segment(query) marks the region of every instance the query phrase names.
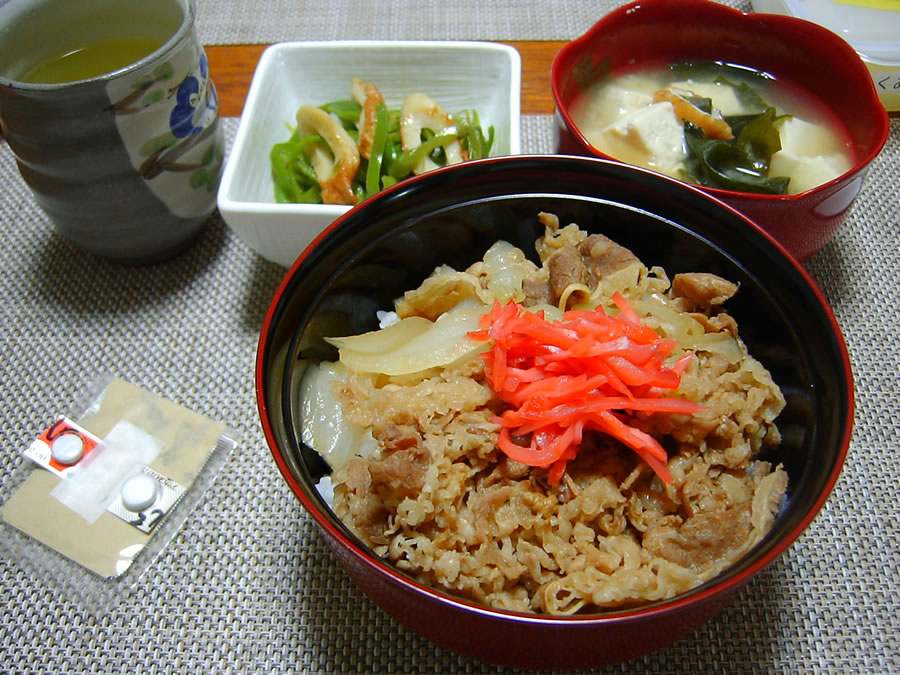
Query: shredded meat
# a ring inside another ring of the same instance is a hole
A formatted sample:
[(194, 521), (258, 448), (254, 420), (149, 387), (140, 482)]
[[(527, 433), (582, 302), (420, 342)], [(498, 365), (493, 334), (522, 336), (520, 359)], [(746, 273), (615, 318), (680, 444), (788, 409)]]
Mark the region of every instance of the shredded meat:
[[(545, 470), (510, 460), (499, 450), (496, 417), (503, 405), (486, 384), (483, 361), (478, 357), (398, 382), (376, 374), (352, 373), (334, 387), (349, 422), (371, 430), (378, 447), (368, 457), (357, 456), (334, 473), (334, 508), (338, 516), (378, 553), (422, 583), (480, 603), (504, 609), (562, 615), (634, 606), (673, 597), (710, 579), (750, 550), (771, 528), (788, 482), (784, 469), (757, 459), (760, 452), (781, 440), (775, 422), (785, 399), (766, 368), (749, 354), (738, 336), (737, 323), (719, 306), (738, 289), (736, 285), (709, 274), (678, 274), (671, 286), (664, 274), (652, 275), (631, 252), (601, 235), (588, 235), (572, 224), (562, 229), (552, 214), (541, 214), (548, 233), (536, 243), (543, 267), (522, 284), (527, 303), (535, 304), (556, 298), (572, 283), (586, 283), (593, 293), (618, 272), (638, 265), (634, 275), (624, 274), (617, 290), (631, 300), (651, 295), (663, 298), (669, 310), (689, 314), (709, 332), (728, 332), (740, 347), (733, 358), (699, 348), (682, 375), (677, 395), (702, 404), (703, 411), (694, 415), (634, 413), (629, 422), (658, 439), (668, 453), (672, 482), (664, 484), (636, 454), (605, 435), (585, 430), (578, 455), (568, 463), (562, 480), (551, 488)], [(449, 267), (423, 283), (441, 293), (407, 292), (401, 302), (410, 315), (430, 316), (432, 304), (460, 282)], [(472, 267), (470, 276), (485, 286), (470, 293), (475, 298), (488, 286), (480, 268)]]
[(372, 480), (367, 460), (360, 457), (355, 457), (349, 461), (342, 471), (342, 487), (349, 500), (353, 502), (352, 513), (345, 514), (345, 521), (363, 538), (371, 543), (375, 547), (386, 545), (389, 541), (385, 534), (385, 525), (389, 510), (372, 488)]
[(579, 284), (592, 288), (596, 287), (598, 281), (639, 261), (630, 250), (614, 242), (603, 235), (595, 234), (587, 237), (577, 245), (565, 245), (559, 248), (548, 260), (550, 298), (557, 304), (570, 284)]
[(698, 514), (679, 526), (665, 525), (654, 526), (643, 536), (643, 548), (650, 553), (692, 570), (701, 571), (709, 567), (743, 542), (750, 533), (750, 504), (742, 504), (719, 512)]
[(734, 337), (738, 337), (738, 328), (735, 319), (727, 313), (722, 312), (711, 316), (700, 313), (691, 313), (691, 317), (700, 322), (704, 326), (706, 333), (727, 332)]
[(377, 490), (384, 488), (404, 497), (415, 496), (423, 487), (425, 472), (429, 463), (429, 454), (427, 450), (414, 447), (393, 453), (383, 460), (373, 460), (368, 463), (372, 486)]
[(589, 285), (594, 281), (580, 253), (575, 247), (568, 246), (561, 249), (549, 259), (548, 264), (550, 275), (550, 290), (554, 301), (558, 301), (566, 289), (572, 284)]
[(473, 502), (471, 509), (479, 523), (488, 524), (495, 520), (497, 509), (507, 502), (512, 491), (512, 486), (508, 485), (496, 485), (489, 487), (478, 493)]
[(523, 292), (525, 297), (522, 304), (529, 307), (541, 304), (549, 304), (552, 300), (552, 296), (548, 279), (530, 278), (526, 278), (523, 282)]
[(697, 307), (703, 308), (720, 305), (735, 295), (738, 290), (738, 285), (711, 273), (682, 273), (675, 275), (672, 281), (672, 293), (674, 297), (682, 297), (693, 301)]
[(374, 437), (388, 450), (402, 450), (417, 445), (419, 441), (419, 434), (414, 424), (404, 420), (387, 419), (382, 425), (375, 426), (373, 433)]
[(639, 261), (637, 257), (628, 249), (620, 245), (603, 235), (595, 234), (590, 236), (578, 246), (582, 256), (588, 259), (591, 271), (595, 280), (601, 279)]

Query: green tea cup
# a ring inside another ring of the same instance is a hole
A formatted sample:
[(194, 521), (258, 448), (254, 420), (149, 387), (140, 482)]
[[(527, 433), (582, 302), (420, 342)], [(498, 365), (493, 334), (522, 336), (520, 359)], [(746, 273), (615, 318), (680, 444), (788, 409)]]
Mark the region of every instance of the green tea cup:
[(150, 263), (170, 258), (195, 241), (215, 208), (216, 194), (224, 158), (224, 137), (218, 121), (218, 103), (204, 51), (194, 29), (196, 13), (194, 0), (10, 0), (0, 4), (0, 131), (15, 156), (22, 178), (59, 232), (84, 250), (124, 263)]

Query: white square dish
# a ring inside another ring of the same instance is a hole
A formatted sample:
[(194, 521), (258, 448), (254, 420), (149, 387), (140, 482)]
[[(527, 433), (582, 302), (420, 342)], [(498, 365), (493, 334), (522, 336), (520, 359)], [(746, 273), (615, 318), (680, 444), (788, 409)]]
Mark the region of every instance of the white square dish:
[(467, 109), (477, 110), (483, 129), (493, 126), (495, 134), (491, 157), (520, 154), (520, 105), (521, 57), (515, 49), (506, 45), (482, 42), (334, 41), (279, 43), (266, 48), (257, 66), (232, 148), (227, 160), (217, 198), (219, 210), (229, 227), (258, 254), (287, 267), (324, 228), (352, 207), (339, 205), (276, 203), (270, 161), (272, 145), (287, 140), (296, 121), (296, 110), (302, 105), (321, 105), (331, 101), (350, 98), (350, 82), (355, 76), (377, 84), (389, 108), (399, 108), (405, 96), (418, 92), (427, 94), (451, 114)]

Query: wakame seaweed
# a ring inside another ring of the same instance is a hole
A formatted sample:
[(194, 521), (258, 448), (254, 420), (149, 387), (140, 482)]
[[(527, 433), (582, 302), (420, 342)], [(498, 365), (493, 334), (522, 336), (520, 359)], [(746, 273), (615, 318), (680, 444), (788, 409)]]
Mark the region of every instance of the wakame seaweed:
[[(762, 109), (763, 113), (748, 115), (724, 116), (735, 137), (730, 140), (707, 138), (701, 128), (685, 121), (685, 137), (688, 153), (683, 172), (685, 179), (703, 186), (732, 190), (768, 194), (785, 194), (790, 179), (786, 177), (767, 177), (771, 158), (781, 147), (777, 122), (791, 116), (778, 114), (749, 83), (733, 77), (739, 69), (744, 76), (752, 76), (762, 83), (772, 80), (767, 74), (738, 68), (721, 62), (685, 62), (669, 65), (672, 72), (687, 79), (711, 80), (729, 86), (740, 101), (748, 107)], [(712, 114), (712, 103), (707, 99), (689, 97), (688, 101), (707, 114)]]
[(781, 149), (780, 135), (776, 123), (790, 115), (778, 115), (774, 107), (768, 106), (762, 113), (754, 115), (724, 116), (725, 120), (731, 128), (734, 138), (729, 140), (708, 138), (700, 127), (685, 121), (685, 138), (688, 154), (683, 171), (684, 179), (703, 186), (739, 191), (767, 194), (785, 194), (790, 181), (789, 177), (769, 177), (768, 172), (772, 156)]
[(790, 181), (789, 177), (767, 177), (771, 156), (781, 148), (780, 138), (775, 123), (778, 118), (774, 108), (769, 107), (765, 112), (755, 116), (725, 117), (736, 136), (730, 140), (708, 139), (700, 128), (688, 122), (685, 125), (685, 136), (688, 152), (684, 170), (687, 179), (702, 186), (765, 194), (785, 194)]

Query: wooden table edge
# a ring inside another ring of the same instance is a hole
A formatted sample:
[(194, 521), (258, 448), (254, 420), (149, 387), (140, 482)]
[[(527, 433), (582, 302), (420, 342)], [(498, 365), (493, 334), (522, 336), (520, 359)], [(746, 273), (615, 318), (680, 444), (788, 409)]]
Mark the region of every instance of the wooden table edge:
[[(239, 45), (211, 45), (205, 47), (209, 62), (210, 70), (219, 98), (220, 115), (230, 117), (237, 117), (241, 114), (257, 63), (268, 44), (243, 44)], [(517, 48), (522, 60), (521, 85), (521, 113), (525, 115), (551, 115), (555, 112), (550, 83), (550, 70), (553, 59), (567, 41), (496, 41)], [(889, 111), (891, 119), (900, 119), (900, 111)]]
[[(205, 47), (209, 63), (209, 71), (215, 85), (219, 101), (219, 113), (224, 117), (239, 117), (242, 111), (257, 63), (267, 44), (242, 44), (238, 45), (211, 45)], [(521, 41), (505, 42), (497, 41), (515, 47), (522, 57), (521, 87), (521, 113), (527, 115), (549, 115), (555, 112), (550, 85), (550, 70), (553, 58), (566, 41)]]

